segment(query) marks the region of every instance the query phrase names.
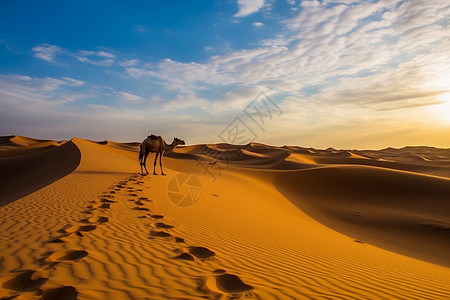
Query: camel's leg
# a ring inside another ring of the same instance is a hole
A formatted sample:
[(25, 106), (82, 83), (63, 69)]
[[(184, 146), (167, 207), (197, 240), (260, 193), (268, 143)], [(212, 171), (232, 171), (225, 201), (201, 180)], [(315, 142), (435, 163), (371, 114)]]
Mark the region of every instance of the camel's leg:
[(144, 156), (143, 161), (141, 167), (141, 171), (143, 175), (142, 169), (142, 165), (144, 166), (146, 173), (146, 174), (150, 174), (149, 173), (146, 167), (146, 162), (148, 155), (148, 153), (145, 153)]
[(161, 175), (165, 175), (164, 176), (167, 174), (164, 174), (162, 165), (162, 161), (163, 155), (165, 153), (161, 153), (160, 156), (160, 163)]
[(145, 153), (144, 158), (144, 163), (145, 173), (149, 174), (148, 173), (147, 166), (147, 161), (148, 153), (149, 152)]
[(155, 171), (157, 160), (159, 154), (157, 151), (155, 155), (154, 166), (154, 170), (153, 175), (158, 175)]

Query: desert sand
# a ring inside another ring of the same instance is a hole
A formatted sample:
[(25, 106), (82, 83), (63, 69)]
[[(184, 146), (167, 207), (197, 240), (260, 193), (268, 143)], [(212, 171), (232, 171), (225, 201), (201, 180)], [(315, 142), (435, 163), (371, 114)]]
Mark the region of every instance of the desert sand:
[[(167, 176), (141, 175), (138, 160), (139, 143), (96, 142), (75, 138), (70, 141), (47, 141), (17, 136), (0, 137), (0, 299), (334, 299), (450, 299), (450, 149), (422, 147), (389, 148), (377, 151), (318, 149), (289, 146), (277, 147), (254, 143), (246, 145), (209, 144), (180, 147), (165, 156), (164, 165)], [(148, 169), (152, 171), (153, 155), (149, 155)]]

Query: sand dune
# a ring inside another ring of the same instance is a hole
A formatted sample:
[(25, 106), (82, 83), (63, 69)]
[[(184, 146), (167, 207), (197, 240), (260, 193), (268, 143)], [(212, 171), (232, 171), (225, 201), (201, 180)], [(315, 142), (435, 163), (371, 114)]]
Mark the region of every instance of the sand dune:
[(16, 136), (0, 138), (0, 194), (1, 195), (0, 205), (6, 204), (39, 189), (64, 176), (75, 170), (79, 163), (81, 156), (80, 152), (76, 146), (71, 142), (63, 141), (64, 142), (44, 141)]
[[(11, 299), (357, 299), (448, 299), (450, 295), (450, 264), (448, 255), (450, 227), (450, 150), (425, 147), (411, 147), (370, 151), (302, 148), (295, 146), (274, 147), (256, 143), (239, 146), (220, 144), (186, 146), (168, 154), (164, 160), (167, 176), (140, 176), (137, 159), (138, 143), (95, 142), (75, 138), (71, 141), (55, 142), (13, 136), (0, 138), (0, 167), (2, 179), (2, 203), (0, 216), (0, 298)], [(174, 206), (174, 195), (192, 196), (194, 186), (199, 199), (192, 205)]]

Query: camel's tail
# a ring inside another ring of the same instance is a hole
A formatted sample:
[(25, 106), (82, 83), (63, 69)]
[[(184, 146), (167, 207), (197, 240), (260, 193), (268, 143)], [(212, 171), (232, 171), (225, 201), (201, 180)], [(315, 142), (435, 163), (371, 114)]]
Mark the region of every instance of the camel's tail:
[(145, 150), (145, 143), (142, 143), (140, 146), (139, 157), (139, 161), (141, 162), (144, 156)]

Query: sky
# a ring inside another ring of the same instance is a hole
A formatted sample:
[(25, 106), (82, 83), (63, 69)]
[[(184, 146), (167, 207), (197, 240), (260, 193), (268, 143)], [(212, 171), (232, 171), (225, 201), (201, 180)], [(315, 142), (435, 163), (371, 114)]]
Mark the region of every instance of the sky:
[(241, 145), (252, 141), (275, 145), (297, 145), (306, 147), (376, 149), (409, 145), (450, 146), (450, 2), (441, 0), (320, 0), (287, 0), (105, 1), (66, 1), (2, 0), (0, 4), (0, 135), (18, 135), (59, 140), (77, 137), (94, 140), (141, 141), (151, 133), (161, 135), (169, 142), (175, 137), (182, 138), (188, 144), (225, 142)]

